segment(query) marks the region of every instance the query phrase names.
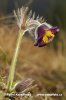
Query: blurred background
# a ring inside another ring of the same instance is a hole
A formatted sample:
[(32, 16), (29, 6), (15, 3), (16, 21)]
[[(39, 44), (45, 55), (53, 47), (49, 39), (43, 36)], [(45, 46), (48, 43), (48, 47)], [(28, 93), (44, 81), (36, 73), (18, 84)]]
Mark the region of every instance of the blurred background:
[[(49, 44), (49, 45), (42, 48), (34, 47), (34, 40), (30, 37), (28, 35), (28, 39), (27, 37), (24, 37), (22, 42), (20, 50), (18, 59), (17, 63), (16, 67), (17, 65), (15, 76), (15, 81), (18, 80), (20, 80), (26, 78), (32, 78), (37, 82), (38, 86), (38, 91), (42, 93), (61, 93), (64, 95), (61, 97), (50, 97), (52, 98), (47, 100), (66, 100), (66, 63), (66, 0), (0, 0), (0, 75), (3, 76), (1, 77), (6, 76), (6, 80), (7, 80), (9, 71), (9, 69), (12, 59), (15, 47), (17, 37), (18, 33), (18, 28), (16, 24), (14, 23), (14, 19), (10, 18), (12, 17), (7, 17), (13, 15), (13, 10), (15, 10), (23, 6), (28, 6), (30, 11), (32, 8), (32, 11), (36, 13), (36, 17), (39, 13), (39, 16), (43, 16), (47, 22), (54, 26), (58, 26), (60, 28), (60, 32), (57, 35), (53, 42)], [(43, 98), (41, 99), (36, 99), (39, 100), (44, 100)]]
[(38, 15), (43, 16), (45, 17), (47, 21), (52, 22), (50, 23), (58, 25), (64, 29), (65, 29), (66, 23), (66, 19), (65, 21), (66, 17), (66, 0), (61, 1), (63, 0), (40, 0), (42, 1), (38, 0), (26, 0), (28, 1), (24, 0), (5, 0), (7, 1), (1, 0), (3, 1), (0, 0), (0, 14), (8, 14), (13, 12), (13, 10), (18, 8), (19, 6), (19, 8), (23, 6), (29, 6), (29, 8), (36, 12), (36, 15), (40, 14)]

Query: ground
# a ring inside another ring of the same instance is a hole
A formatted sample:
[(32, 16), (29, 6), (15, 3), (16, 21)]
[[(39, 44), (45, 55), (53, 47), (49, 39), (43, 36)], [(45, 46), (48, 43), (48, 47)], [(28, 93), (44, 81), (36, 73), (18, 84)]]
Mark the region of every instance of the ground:
[[(18, 60), (16, 66), (15, 80), (14, 81), (22, 80), (27, 78), (31, 78), (36, 81), (37, 87), (34, 88), (32, 93), (35, 94), (35, 92), (40, 93), (61, 93), (64, 95), (61, 97), (52, 97), (50, 98), (49, 96), (47, 100), (66, 100), (66, 95), (65, 97), (66, 91), (66, 72), (65, 63), (66, 59), (64, 55), (62, 53), (60, 49), (56, 50), (55, 51), (53, 47), (51, 42), (50, 46), (51, 45), (50, 47), (47, 46), (42, 48), (36, 47), (34, 45), (34, 40), (32, 38), (25, 36), (24, 37), (22, 40), (21, 46), (20, 48)], [(1, 77), (5, 77), (5, 81), (6, 80), (8, 79), (9, 71), (10, 66), (14, 52), (16, 44), (16, 42), (18, 35), (18, 27), (15, 25), (2, 25), (1, 23), (0, 28), (0, 75)], [(37, 100), (44, 100), (44, 98), (42, 97), (40, 98), (34, 98), (34, 100), (36, 99)], [(28, 100), (30, 99), (25, 99)], [(30, 100), (32, 100), (31, 98)]]

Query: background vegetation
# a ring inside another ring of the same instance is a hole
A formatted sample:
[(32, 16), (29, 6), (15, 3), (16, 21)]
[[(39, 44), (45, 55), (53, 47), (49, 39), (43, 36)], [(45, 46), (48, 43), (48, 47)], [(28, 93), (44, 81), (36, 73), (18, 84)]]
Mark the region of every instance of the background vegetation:
[[(13, 55), (15, 47), (17, 37), (18, 33), (18, 28), (14, 22), (14, 20), (7, 18), (9, 19), (2, 19), (4, 16), (4, 18), (9, 15), (11, 15), (13, 14), (13, 10), (19, 8), (23, 5), (24, 6), (29, 6), (29, 9), (31, 9), (36, 13), (36, 17), (39, 13), (40, 16), (44, 16), (45, 20), (47, 20), (47, 22), (53, 25), (58, 25), (59, 29), (60, 27), (60, 32), (56, 37), (54, 41), (47, 46), (42, 48), (34, 47), (33, 44), (34, 42), (32, 38), (28, 36), (28, 38), (24, 36), (21, 46), (18, 60), (17, 65), (15, 80), (16, 81), (21, 79), (21, 80), (25, 78), (32, 78), (37, 82), (38, 86), (38, 91), (37, 89), (34, 90), (34, 94), (36, 90), (39, 92), (44, 93), (61, 93), (64, 95), (61, 97), (52, 97), (47, 100), (66, 100), (66, 0), (0, 0), (0, 37), (0, 74), (3, 79), (4, 77), (4, 81), (6, 81), (8, 77), (9, 69)], [(38, 98), (40, 99), (35, 99), (38, 100), (44, 100), (44, 98)]]

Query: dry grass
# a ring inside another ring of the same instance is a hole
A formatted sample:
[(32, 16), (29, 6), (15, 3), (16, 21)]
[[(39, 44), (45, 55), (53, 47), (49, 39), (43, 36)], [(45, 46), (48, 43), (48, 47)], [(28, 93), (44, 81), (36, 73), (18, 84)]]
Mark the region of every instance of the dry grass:
[[(21, 46), (18, 59), (16, 71), (15, 80), (18, 80), (26, 78), (32, 78), (37, 82), (39, 89), (37, 90), (43, 93), (47, 92), (50, 93), (50, 92), (57, 93), (57, 92), (59, 93), (63, 93), (63, 96), (66, 92), (66, 85), (65, 87), (66, 81), (66, 72), (65, 63), (66, 59), (64, 55), (60, 52), (55, 52), (55, 51), (52, 46), (51, 48), (45, 47), (42, 48), (34, 47), (32, 39), (28, 37), (29, 38), (25, 37), (24, 37), (22, 42), (21, 45)], [(7, 79), (10, 65), (13, 55), (15, 47), (16, 41), (18, 34), (18, 29), (16, 25), (12, 26), (0, 25), (0, 75), (2, 76), (6, 76), (6, 80)], [(60, 97), (58, 97), (54, 99), (47, 99), (50, 100), (60, 100), (60, 98)], [(61, 98), (61, 100), (66, 100), (64, 96), (62, 97)], [(39, 100), (45, 100), (43, 99), (36, 99)], [(60, 51), (59, 49), (58, 51)]]

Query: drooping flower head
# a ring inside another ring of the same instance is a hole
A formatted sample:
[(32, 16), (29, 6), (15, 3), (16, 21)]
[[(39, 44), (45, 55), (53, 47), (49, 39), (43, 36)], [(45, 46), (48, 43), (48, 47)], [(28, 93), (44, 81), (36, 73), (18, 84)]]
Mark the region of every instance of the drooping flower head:
[(58, 26), (54, 27), (49, 24), (45, 22), (45, 23), (42, 24), (38, 27), (37, 28), (35, 32), (35, 41), (34, 45), (37, 46), (41, 47), (46, 45), (51, 42), (54, 38), (57, 32), (59, 32), (59, 28), (57, 27)]
[(20, 30), (24, 30), (24, 34), (25, 33), (28, 31), (31, 35), (35, 37), (35, 41), (34, 46), (38, 46), (41, 47), (46, 45), (51, 42), (54, 38), (56, 33), (60, 31), (59, 30), (57, 26), (55, 27), (54, 27), (49, 24), (45, 22), (44, 23), (44, 18), (42, 17), (38, 17), (40, 16), (35, 17), (35, 13), (32, 14), (32, 10), (30, 10), (29, 14), (28, 11), (28, 7), (22, 7), (22, 8), (17, 10), (17, 12), (14, 11), (14, 14), (16, 18), (17, 22), (17, 24)]

